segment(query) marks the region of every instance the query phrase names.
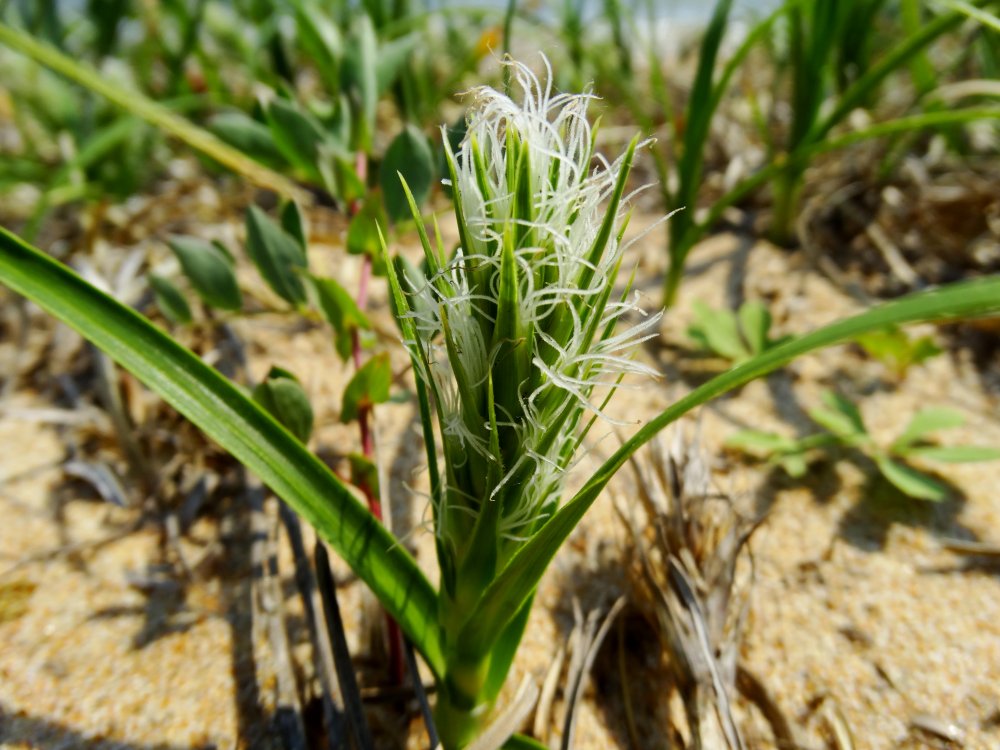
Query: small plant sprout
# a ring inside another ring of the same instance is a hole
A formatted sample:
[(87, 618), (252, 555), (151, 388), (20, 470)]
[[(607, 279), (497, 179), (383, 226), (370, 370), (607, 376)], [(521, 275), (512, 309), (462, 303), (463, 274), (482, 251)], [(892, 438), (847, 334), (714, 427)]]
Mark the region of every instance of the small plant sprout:
[(772, 433), (753, 430), (741, 431), (726, 441), (728, 446), (768, 460), (772, 464), (780, 466), (792, 477), (799, 478), (805, 475), (809, 462), (821, 456), (824, 449), (850, 448), (859, 450), (874, 462), (882, 476), (903, 493), (914, 498), (938, 502), (948, 498), (947, 488), (910, 464), (911, 460), (951, 463), (973, 462), (1000, 459), (1000, 449), (983, 446), (942, 446), (929, 440), (931, 433), (961, 426), (965, 420), (961, 413), (952, 409), (937, 407), (923, 409), (914, 414), (907, 426), (889, 445), (878, 444), (868, 432), (857, 406), (843, 396), (827, 391), (822, 394), (823, 405), (810, 410), (809, 416), (826, 430), (797, 439)]
[(688, 336), (702, 349), (713, 353), (737, 365), (783, 342), (787, 337), (776, 339), (769, 337), (773, 317), (761, 301), (746, 301), (735, 314), (727, 309), (714, 310), (701, 301), (695, 301), (694, 308), (695, 319), (687, 330)]
[(922, 363), (942, 353), (943, 350), (939, 347), (931, 336), (912, 337), (897, 326), (859, 336), (856, 341), (869, 355), (883, 363), (888, 369), (896, 381), (902, 381), (911, 367)]
[[(456, 153), (447, 154), (460, 242), (453, 254), (421, 230), (426, 272), (406, 271), (390, 275), (396, 309), (420, 388), (431, 396), (423, 414), (428, 450), (435, 465), (431, 407), (440, 431), (443, 473), (432, 472), (431, 496), (441, 578), (441, 615), (447, 672), (438, 704), (439, 728), (450, 743), (458, 747), (474, 736), (479, 719), (496, 698), (527, 615), (527, 607), (496, 640), (466, 627), (466, 620), (497, 573), (553, 514), (584, 434), (627, 374), (653, 376), (657, 373), (629, 356), (636, 345), (655, 335), (660, 314), (645, 315), (627, 283), (623, 292), (614, 290), (625, 247), (622, 237), (627, 221), (624, 192), (637, 143), (635, 139), (613, 164), (592, 152), (593, 130), (585, 117), (590, 95), (556, 95), (524, 65), (510, 64), (524, 97), (520, 104), (489, 88), (476, 89), (466, 137)], [(628, 315), (640, 321), (620, 331), (618, 324)]]

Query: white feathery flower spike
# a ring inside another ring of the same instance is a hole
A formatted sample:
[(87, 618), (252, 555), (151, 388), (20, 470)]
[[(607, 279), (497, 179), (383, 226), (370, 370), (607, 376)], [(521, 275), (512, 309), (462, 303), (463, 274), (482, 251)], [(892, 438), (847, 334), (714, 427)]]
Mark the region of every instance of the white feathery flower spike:
[[(625, 375), (656, 376), (656, 371), (631, 359), (636, 346), (654, 335), (661, 313), (648, 315), (637, 305), (637, 295), (612, 293), (624, 250), (621, 238), (627, 219), (623, 189), (637, 144), (634, 140), (624, 155), (610, 163), (593, 152), (593, 131), (586, 117), (592, 94), (554, 94), (548, 61), (543, 58), (547, 76), (544, 84), (523, 64), (509, 61), (521, 102), (488, 87), (474, 88), (465, 138), (456, 152), (447, 151), (461, 245), (451, 253), (422, 235), (428, 269), (424, 277), (408, 280), (406, 319), (411, 323), (408, 345), (418, 374), (430, 390), (442, 436), (445, 471), (434, 494), (437, 535), (459, 559), (473, 553), (481, 534), (493, 533), (501, 560), (540, 527), (556, 508), (566, 473), (579, 446), (584, 419), (609, 418), (604, 404)], [(616, 326), (633, 315), (642, 320), (625, 331)]]

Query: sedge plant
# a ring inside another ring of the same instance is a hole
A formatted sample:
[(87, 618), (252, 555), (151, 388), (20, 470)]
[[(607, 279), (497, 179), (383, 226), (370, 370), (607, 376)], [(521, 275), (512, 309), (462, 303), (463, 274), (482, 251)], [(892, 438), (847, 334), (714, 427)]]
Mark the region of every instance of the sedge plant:
[[(441, 585), (434, 588), (412, 557), (356, 496), (292, 433), (230, 381), (133, 310), (90, 285), (65, 266), (0, 228), (0, 282), (71, 326), (169, 402), (241, 462), (309, 523), (366, 583), (423, 657), (438, 686), (437, 721), (445, 749), (467, 747), (488, 723), (525, 628), (533, 596), (548, 565), (615, 474), (643, 444), (687, 412), (819, 348), (848, 341), (886, 326), (1000, 313), (1000, 278), (988, 278), (912, 295), (768, 348), (698, 387), (649, 420), (563, 502), (561, 491), (585, 433), (624, 374), (650, 372), (629, 358), (628, 351), (657, 328), (657, 316), (642, 316), (629, 292), (616, 291), (615, 278), (622, 262), (627, 176), (637, 143), (611, 164), (592, 152), (593, 132), (586, 119), (587, 96), (556, 95), (515, 66), (525, 94), (522, 105), (491, 90), (477, 90), (465, 141), (448, 158), (460, 244), (452, 251), (420, 232), (425, 258), (422, 270), (389, 261), (391, 297), (413, 364), (427, 450)], [(529, 740), (514, 737), (509, 746), (533, 746)]]
[[(430, 463), (437, 467), (435, 439), (428, 425), (437, 420), (443, 471), (433, 473), (431, 492), (438, 559), (441, 572), (440, 617), (446, 671), (438, 706), (441, 736), (457, 747), (472, 739), (501, 687), (530, 606), (529, 598), (506, 628), (485, 630), (470, 625), (469, 617), (496, 576), (556, 511), (566, 475), (588, 426), (626, 373), (656, 374), (627, 355), (635, 345), (652, 336), (661, 315), (645, 316), (626, 292), (614, 292), (625, 245), (621, 240), (627, 220), (623, 197), (637, 141), (615, 162), (591, 169), (593, 133), (586, 116), (589, 95), (555, 95), (523, 65), (513, 65), (514, 78), (525, 95), (521, 104), (489, 88), (477, 89), (466, 136), (457, 153), (447, 153), (460, 241), (454, 253), (421, 231), (425, 272), (390, 276), (395, 307), (421, 390), (431, 397), (421, 403)], [(633, 314), (641, 321), (619, 332), (616, 323)]]

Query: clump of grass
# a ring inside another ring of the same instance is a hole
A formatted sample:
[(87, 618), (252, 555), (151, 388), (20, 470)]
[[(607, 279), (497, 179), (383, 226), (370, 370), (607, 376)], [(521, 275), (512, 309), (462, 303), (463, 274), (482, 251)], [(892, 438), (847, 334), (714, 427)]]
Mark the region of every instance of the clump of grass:
[[(912, 64), (919, 65), (929, 47), (944, 36), (955, 31), (968, 14), (985, 24), (993, 17), (976, 7), (961, 9), (955, 2), (939, 10), (925, 23), (888, 37), (884, 53), (874, 56), (871, 51), (879, 39), (875, 22), (882, 4), (877, 0), (861, 3), (805, 3), (789, 0), (751, 28), (729, 60), (721, 61), (720, 52), (730, 22), (731, 0), (719, 0), (701, 43), (695, 80), (687, 103), (683, 131), (667, 142), (668, 158), (660, 162), (675, 166), (676, 188), (667, 169), (660, 169), (667, 210), (684, 209), (669, 226), (669, 266), (664, 282), (664, 304), (674, 304), (688, 254), (694, 245), (718, 222), (728, 208), (769, 186), (772, 200), (769, 234), (777, 241), (786, 244), (793, 240), (807, 170), (821, 155), (844, 149), (859, 142), (935, 128), (956, 127), (975, 120), (996, 118), (996, 107), (980, 106), (946, 109), (919, 101), (902, 114), (856, 129), (844, 129), (850, 115), (860, 108), (869, 108), (891, 79)], [(731, 80), (755, 49), (762, 46), (774, 50), (784, 47), (786, 54), (773, 60), (778, 92), (785, 83), (791, 93), (786, 101), (778, 97), (767, 119), (751, 97), (768, 149), (767, 160), (759, 169), (737, 181), (700, 213), (696, 210), (702, 187), (705, 158), (715, 116), (729, 91)], [(771, 133), (779, 104), (791, 111), (788, 126)]]
[(697, 439), (689, 439), (679, 425), (669, 443), (662, 435), (630, 460), (636, 493), (643, 512), (640, 516), (630, 499), (617, 495), (616, 509), (630, 531), (633, 568), (638, 569), (632, 601), (655, 626), (662, 645), (662, 654), (683, 704), (683, 717), (670, 715), (674, 737), (688, 737), (685, 748), (716, 747), (737, 750), (745, 746), (731, 707), (736, 694), (740, 636), (746, 611), (748, 587), (736, 569), (742, 551), (757, 524), (738, 511), (728, 495), (712, 489), (708, 467)]

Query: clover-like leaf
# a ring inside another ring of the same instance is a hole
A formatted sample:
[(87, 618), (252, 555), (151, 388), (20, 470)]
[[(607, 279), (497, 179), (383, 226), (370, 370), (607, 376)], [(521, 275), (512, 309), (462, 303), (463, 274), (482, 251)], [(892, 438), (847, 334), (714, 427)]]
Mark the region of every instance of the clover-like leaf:
[(704, 349), (736, 362), (746, 359), (750, 354), (740, 335), (736, 316), (729, 310), (715, 310), (699, 300), (694, 303), (693, 308), (695, 319), (688, 329), (687, 334)]

